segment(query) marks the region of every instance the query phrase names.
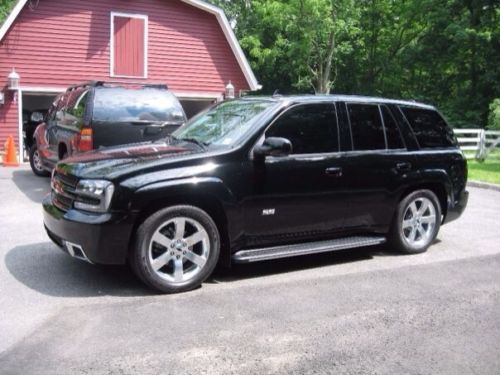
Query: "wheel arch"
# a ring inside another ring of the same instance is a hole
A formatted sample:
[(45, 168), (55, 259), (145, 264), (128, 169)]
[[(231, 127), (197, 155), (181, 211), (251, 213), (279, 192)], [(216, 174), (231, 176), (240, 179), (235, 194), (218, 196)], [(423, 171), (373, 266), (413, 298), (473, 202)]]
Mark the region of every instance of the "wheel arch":
[(433, 192), (437, 197), (440, 203), (442, 218), (443, 216), (442, 223), (445, 219), (447, 214), (448, 209), (449, 195), (449, 190), (444, 182), (430, 181), (428, 182), (424, 182), (413, 184), (405, 189), (400, 196), (399, 202), (411, 193), (418, 190), (429, 190)]
[(231, 197), (229, 192), (215, 181), (200, 183), (201, 186), (193, 186), (192, 182), (188, 184), (177, 181), (177, 184), (173, 186), (169, 183), (158, 183), (139, 189), (135, 194), (131, 204), (131, 208), (138, 213), (133, 226), (132, 233), (133, 236), (139, 226), (147, 217), (161, 209), (168, 207), (179, 205), (188, 205), (196, 207), (206, 212), (214, 221), (219, 231), (221, 242), (221, 249), (219, 262), (225, 266), (229, 266), (231, 259), (229, 227), (227, 210), (231, 203)]

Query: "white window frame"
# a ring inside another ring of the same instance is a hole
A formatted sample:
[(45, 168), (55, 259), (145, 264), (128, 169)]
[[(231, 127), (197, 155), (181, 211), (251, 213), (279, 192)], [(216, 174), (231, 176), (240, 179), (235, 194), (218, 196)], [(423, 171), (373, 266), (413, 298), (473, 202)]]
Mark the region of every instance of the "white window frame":
[[(110, 14), (110, 77), (123, 78), (137, 78), (148, 79), (148, 16), (146, 15), (132, 13), (112, 12)], [(114, 69), (115, 58), (114, 55), (115, 50), (114, 31), (114, 17), (133, 18), (140, 19), (144, 20), (144, 76), (137, 76), (119, 75), (115, 74)]]

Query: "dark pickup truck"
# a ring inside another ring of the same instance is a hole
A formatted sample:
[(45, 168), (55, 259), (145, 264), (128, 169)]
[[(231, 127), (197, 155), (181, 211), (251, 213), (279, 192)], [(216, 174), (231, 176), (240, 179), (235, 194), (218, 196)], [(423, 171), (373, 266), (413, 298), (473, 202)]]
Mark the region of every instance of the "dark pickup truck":
[(418, 103), (356, 96), (300, 96), (294, 97), (247, 98), (222, 103), (194, 118), (171, 135), (157, 141), (121, 147), (106, 148), (66, 159), (58, 164), (52, 176), (52, 193), (43, 201), (45, 226), (51, 239), (72, 256), (92, 263), (119, 264), (129, 262), (139, 278), (152, 287), (164, 292), (179, 292), (197, 287), (211, 274), (217, 263), (250, 262), (367, 246), (382, 245), (406, 253), (424, 252), (434, 241), (441, 225), (460, 217), (469, 199), (466, 189), (467, 165), (450, 128), (434, 107)]
[(186, 116), (178, 99), (163, 85), (149, 85), (137, 88), (129, 88), (109, 86), (100, 81), (93, 82), (72, 86), (64, 93), (58, 96), (46, 116), (46, 121), (37, 127), (34, 136), (34, 142), (30, 150), (30, 162), (33, 172), (40, 176), (48, 175), (57, 162), (71, 155), (108, 146), (155, 140), (166, 136), (186, 122)]

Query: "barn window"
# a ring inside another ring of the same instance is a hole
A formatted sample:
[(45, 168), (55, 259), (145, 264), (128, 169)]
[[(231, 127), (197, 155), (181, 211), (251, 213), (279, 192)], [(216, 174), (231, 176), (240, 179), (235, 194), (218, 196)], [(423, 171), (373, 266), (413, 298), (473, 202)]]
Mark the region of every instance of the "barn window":
[(143, 15), (117, 13), (111, 12), (111, 31), (110, 72), (112, 77), (122, 77), (147, 78), (147, 43), (148, 17)]

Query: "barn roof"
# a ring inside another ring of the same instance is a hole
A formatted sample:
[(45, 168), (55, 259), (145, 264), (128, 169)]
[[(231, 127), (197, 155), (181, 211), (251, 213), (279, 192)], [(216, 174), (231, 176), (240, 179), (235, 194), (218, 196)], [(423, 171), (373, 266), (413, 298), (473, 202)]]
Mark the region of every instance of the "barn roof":
[[(185, 3), (212, 14), (215, 15), (229, 44), (248, 83), (251, 90), (257, 90), (261, 88), (247, 60), (233, 31), (223, 10), (220, 8), (200, 0), (179, 0)], [(19, 15), (25, 5), (30, 0), (19, 0), (3, 24), (0, 28), (0, 43), (7, 33), (7, 32)]]

